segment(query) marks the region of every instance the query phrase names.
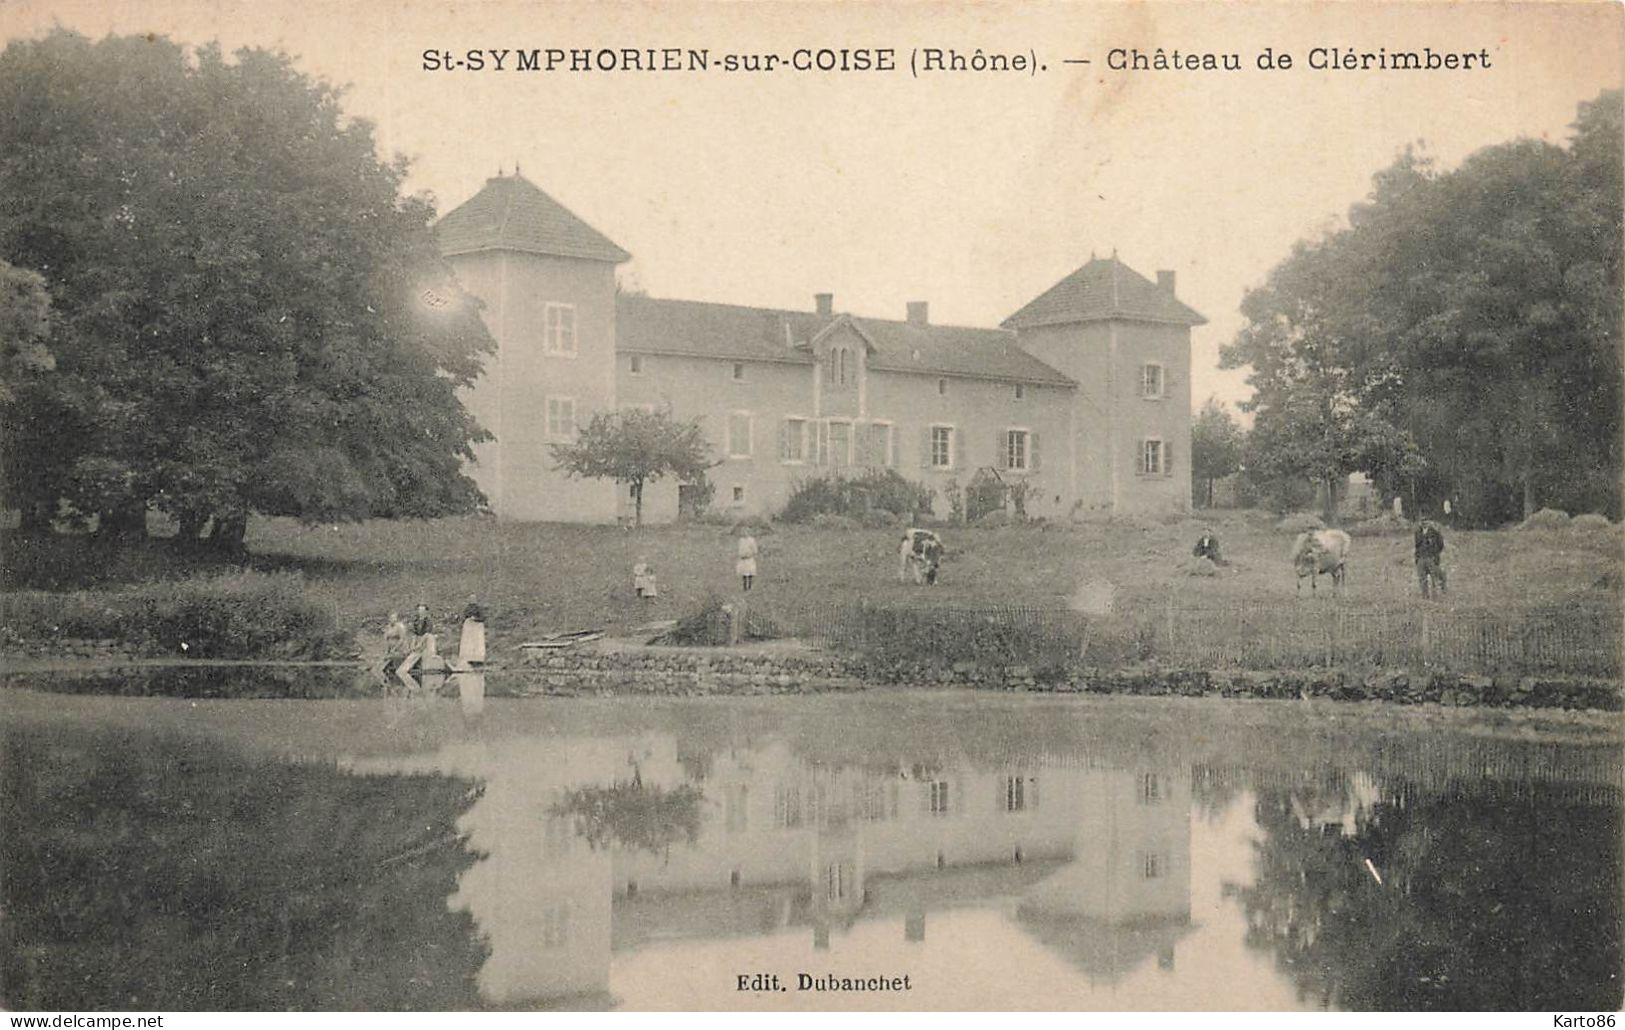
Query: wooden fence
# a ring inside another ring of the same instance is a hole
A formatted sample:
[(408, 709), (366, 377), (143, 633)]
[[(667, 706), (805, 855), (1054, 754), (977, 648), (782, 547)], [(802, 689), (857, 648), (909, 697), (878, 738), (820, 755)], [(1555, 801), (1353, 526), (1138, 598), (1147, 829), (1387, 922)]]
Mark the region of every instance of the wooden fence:
[[(1159, 605), (1138, 605), (1104, 616), (1089, 616), (1068, 609), (1012, 606), (966, 607), (886, 607), (800, 602), (751, 613), (765, 635), (795, 636), (846, 649), (867, 651), (916, 646), (939, 649), (919, 656), (1034, 662), (1081, 656), (1103, 663), (1154, 658), (1192, 667), (1267, 669), (1324, 666), (1432, 667), (1464, 673), (1558, 674), (1617, 677), (1621, 670), (1621, 616), (1602, 606), (1534, 607), (1496, 611), (1455, 611), (1443, 608), (1352, 609), (1323, 605), (1266, 605), (1192, 606), (1171, 600)], [(994, 652), (966, 655), (979, 642)]]

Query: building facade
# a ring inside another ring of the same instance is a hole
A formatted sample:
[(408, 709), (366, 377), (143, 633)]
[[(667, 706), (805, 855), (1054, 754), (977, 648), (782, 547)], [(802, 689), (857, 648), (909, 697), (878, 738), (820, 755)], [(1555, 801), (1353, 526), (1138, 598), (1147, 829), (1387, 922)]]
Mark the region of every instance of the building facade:
[[(594, 413), (644, 407), (702, 421), (719, 464), (709, 472), (713, 508), (765, 516), (780, 511), (800, 479), (888, 467), (935, 490), (939, 510), (981, 470), (1027, 487), (1027, 512), (1054, 517), (1082, 510), (1111, 512), (1181, 510), (1189, 508), (1190, 329), (1206, 320), (1177, 299), (1171, 271), (1151, 282), (1116, 259), (1093, 259), (992, 329), (936, 325), (925, 302), (909, 302), (895, 321), (838, 312), (831, 294), (815, 294), (811, 311), (794, 311), (654, 298), (617, 292), (613, 269), (630, 255), (519, 175), (497, 177), (436, 225), (441, 249), (466, 288), (480, 300), (499, 351), (466, 399), (471, 411), (497, 439), (478, 448), (474, 476), (499, 518), (611, 523), (631, 511), (626, 487), (570, 479), (554, 468), (548, 445), (568, 441)], [(645, 487), (644, 519), (665, 522), (679, 517), (690, 499), (681, 484), (665, 480)]]

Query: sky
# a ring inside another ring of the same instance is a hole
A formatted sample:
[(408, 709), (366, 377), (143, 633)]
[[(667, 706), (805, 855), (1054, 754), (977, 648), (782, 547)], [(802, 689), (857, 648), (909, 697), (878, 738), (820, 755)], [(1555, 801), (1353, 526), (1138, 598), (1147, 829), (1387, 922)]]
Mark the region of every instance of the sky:
[[(632, 254), (622, 279), (658, 296), (809, 310), (814, 292), (833, 292), (838, 311), (902, 319), (908, 300), (928, 300), (934, 323), (992, 326), (1087, 260), (1113, 252), (1143, 275), (1174, 269), (1181, 298), (1210, 320), (1193, 332), (1192, 403), (1246, 398), (1245, 371), (1218, 369), (1219, 348), (1240, 329), (1239, 303), (1299, 241), (1329, 231), (1368, 191), (1372, 175), (1413, 144), (1447, 169), (1478, 148), (1523, 136), (1565, 142), (1578, 103), (1625, 82), (1625, 9), (1616, 4), (1126, 3), (617, 3), (592, 5), (409, 0), (343, 3), (0, 0), (0, 39), (34, 36), (57, 24), (89, 34), (155, 32), (184, 42), (283, 48), (309, 73), (348, 86), (346, 110), (376, 123), (381, 149), (411, 158), (410, 190), (431, 192), (443, 212), (468, 198), (498, 171), (522, 173)], [(867, 72), (531, 72), (509, 71), (425, 70), (424, 50), (673, 47), (791, 56), (797, 48), (894, 48), (899, 69)], [(1488, 53), (1490, 68), (1433, 71), (1315, 70), (1307, 65), (1314, 48)], [(909, 74), (910, 55), (924, 48), (1027, 56), (1043, 70)], [(1157, 52), (1238, 54), (1242, 71), (1113, 70), (1111, 51)], [(1291, 70), (1257, 68), (1264, 48), (1294, 57)]]

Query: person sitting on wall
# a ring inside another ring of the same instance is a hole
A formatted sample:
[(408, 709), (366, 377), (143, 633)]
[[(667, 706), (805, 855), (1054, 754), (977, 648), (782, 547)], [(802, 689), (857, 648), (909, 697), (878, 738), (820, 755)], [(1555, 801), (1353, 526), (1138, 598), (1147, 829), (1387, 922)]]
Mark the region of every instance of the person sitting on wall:
[(408, 627), (397, 612), (391, 610), (384, 634), (384, 668), (389, 671), (396, 667), (408, 654)]

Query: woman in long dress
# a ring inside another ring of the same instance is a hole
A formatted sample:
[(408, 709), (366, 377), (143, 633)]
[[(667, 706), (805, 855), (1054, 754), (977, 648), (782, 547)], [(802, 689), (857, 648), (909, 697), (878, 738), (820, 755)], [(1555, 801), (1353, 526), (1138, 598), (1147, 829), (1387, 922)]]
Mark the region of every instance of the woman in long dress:
[(483, 610), (479, 604), (475, 595), (470, 595), (463, 616), (459, 654), (461, 661), (465, 663), (484, 663), (486, 659), (485, 620)]
[(736, 573), (742, 578), (743, 591), (750, 591), (757, 572), (757, 564), (758, 544), (753, 534), (748, 529), (741, 531), (737, 549)]

